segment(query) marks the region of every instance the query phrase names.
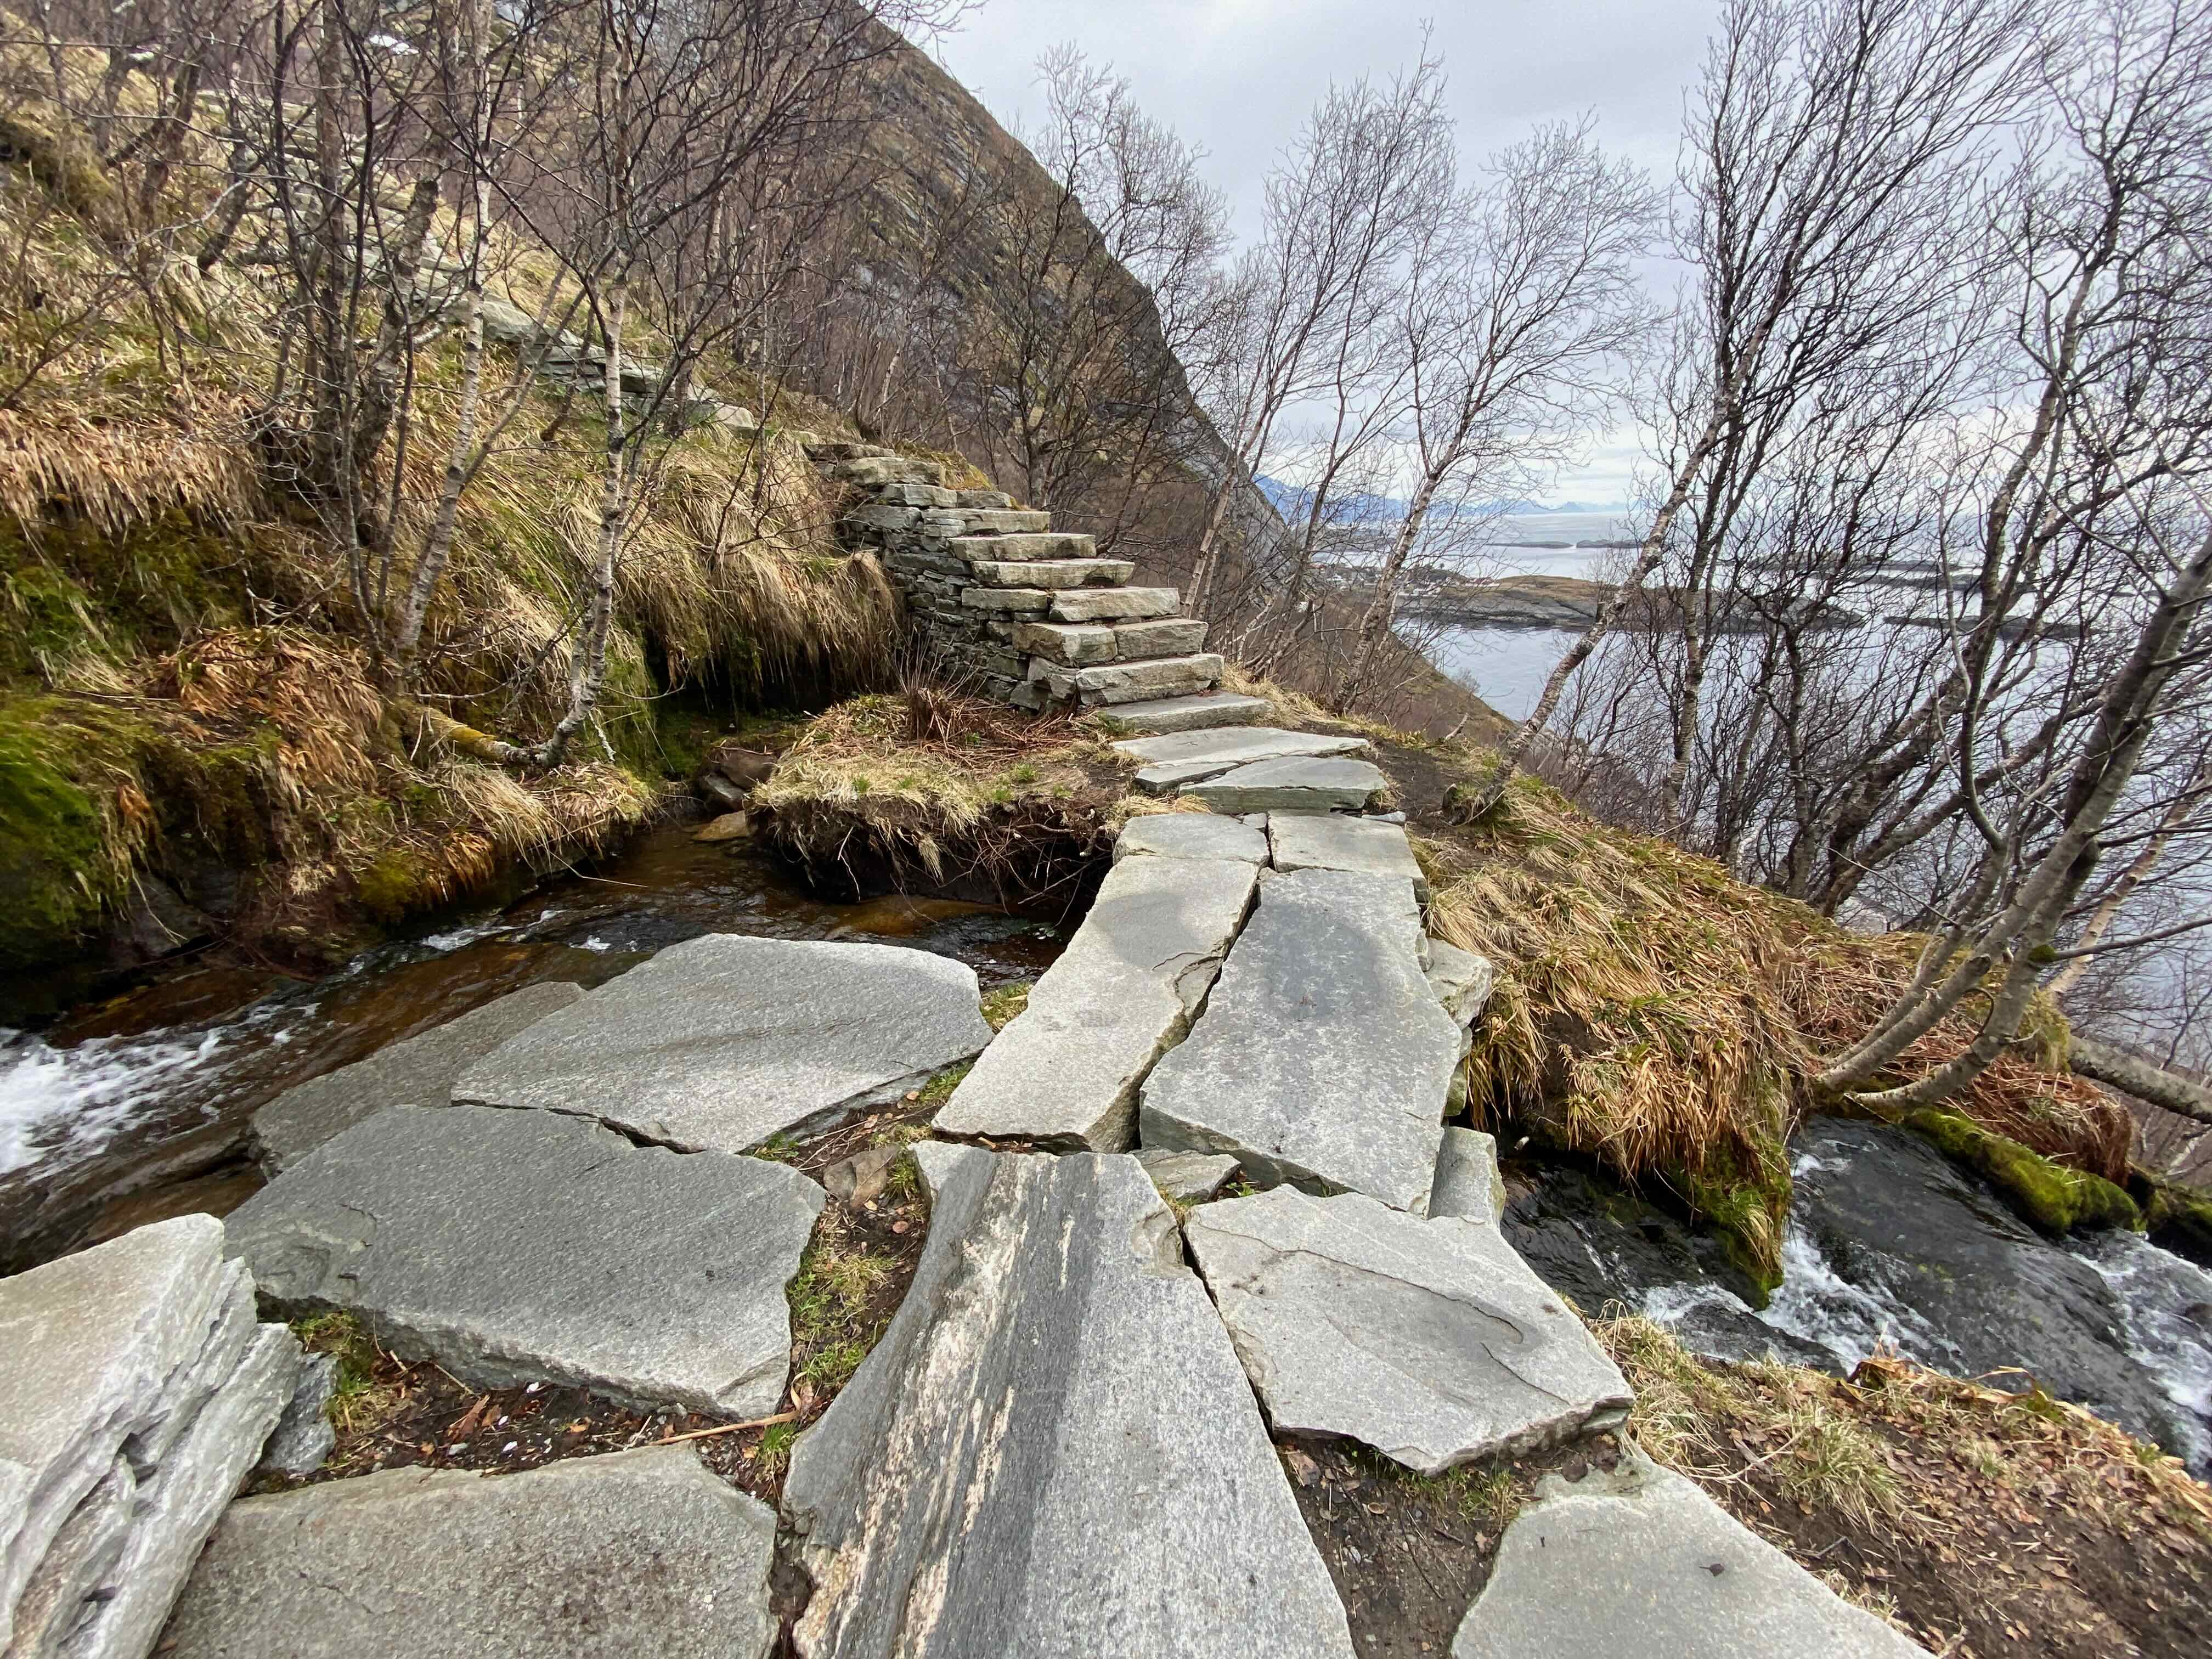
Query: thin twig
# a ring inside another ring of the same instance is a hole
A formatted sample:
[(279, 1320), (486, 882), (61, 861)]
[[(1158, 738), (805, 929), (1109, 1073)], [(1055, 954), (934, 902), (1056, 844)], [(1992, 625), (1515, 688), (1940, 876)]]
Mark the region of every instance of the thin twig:
[(664, 1445), (775, 1425), (796, 1420), (799, 1413), (794, 1411), (782, 1413), (759, 1419), (719, 1426), (666, 1437), (653, 1443), (656, 1445)]

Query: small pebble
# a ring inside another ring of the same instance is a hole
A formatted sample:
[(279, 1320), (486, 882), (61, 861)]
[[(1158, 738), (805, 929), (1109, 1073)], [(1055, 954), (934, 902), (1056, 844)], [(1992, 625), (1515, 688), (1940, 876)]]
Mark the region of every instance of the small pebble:
[(908, 1223), (902, 1219), (893, 1224), (891, 1230), (895, 1234), (902, 1235), (908, 1231)]
[(453, 1443), (446, 1448), (447, 1455), (457, 1455), (467, 1449), (465, 1443)]
[(533, 1382), (526, 1386), (526, 1392), (529, 1394), (535, 1394), (540, 1390), (542, 1384), (537, 1382)]
[(517, 1448), (520, 1442), (510, 1440), (505, 1443), (501, 1449), (501, 1455), (503, 1455), (513, 1453)]

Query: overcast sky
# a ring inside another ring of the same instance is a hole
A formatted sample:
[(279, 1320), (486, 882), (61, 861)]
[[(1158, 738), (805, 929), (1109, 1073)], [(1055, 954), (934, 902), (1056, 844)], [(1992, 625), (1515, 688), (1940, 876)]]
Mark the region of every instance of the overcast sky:
[[(1231, 198), (1241, 233), (1255, 222), (1262, 177), (1331, 80), (1387, 75), (1418, 53), (1422, 21), (1431, 19), (1446, 64), (1463, 156), (1472, 161), (1542, 119), (1595, 112), (1601, 141), (1662, 174), (1671, 170), (1685, 86), (1695, 73), (1716, 0), (989, 0), (937, 49), (945, 65), (1010, 128), (1042, 111), (1033, 65), (1048, 47), (1071, 40), (1130, 80), (1140, 106), (1206, 152), (1209, 177)], [(1622, 438), (1595, 444), (1587, 465), (1559, 480), (1551, 500), (1625, 501), (1633, 447)]]

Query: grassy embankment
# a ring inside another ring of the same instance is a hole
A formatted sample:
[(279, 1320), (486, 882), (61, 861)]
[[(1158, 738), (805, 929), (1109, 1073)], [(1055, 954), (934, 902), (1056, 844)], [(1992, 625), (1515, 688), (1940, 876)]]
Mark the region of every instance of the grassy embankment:
[[(249, 946), (313, 961), (375, 924), (462, 896), (517, 866), (549, 866), (601, 848), (647, 815), (661, 781), (686, 775), (728, 707), (766, 699), (825, 697), (881, 679), (892, 653), (896, 598), (873, 559), (841, 554), (831, 533), (836, 501), (782, 428), (841, 433), (830, 411), (710, 362), (702, 376), (763, 414), (761, 434), (707, 428), (683, 435), (651, 466), (622, 562), (607, 696), (565, 766), (526, 780), (451, 753), (379, 686), (342, 552), (305, 505), (270, 483), (259, 423), (275, 373), (281, 284), (266, 268), (219, 262), (203, 276), (186, 246), (140, 287), (120, 283), (106, 212), (118, 184), (9, 63), (13, 162), (0, 166), (0, 210), (22, 252), (0, 281), (0, 385), (25, 384), (0, 410), (0, 880), (13, 899), (0, 923), (0, 971), (68, 959), (132, 917), (175, 918), (162, 884), (216, 913), (221, 931)], [(566, 699), (567, 654), (595, 526), (604, 416), (538, 384), (463, 502), (448, 573), (427, 623), (419, 698), (459, 720), (520, 740), (542, 734)], [(420, 354), (405, 449), (388, 445), (382, 465), (398, 468), (392, 592), (403, 592), (436, 490), (459, 391), (459, 343), (451, 334)], [(552, 279), (551, 262), (526, 246), (495, 248), (492, 292), (531, 310)], [(158, 216), (182, 223), (219, 173), (180, 166)], [(514, 371), (510, 352), (488, 351), (487, 397)], [(106, 295), (88, 318), (59, 297)], [(650, 359), (657, 348), (648, 324), (630, 347)]]

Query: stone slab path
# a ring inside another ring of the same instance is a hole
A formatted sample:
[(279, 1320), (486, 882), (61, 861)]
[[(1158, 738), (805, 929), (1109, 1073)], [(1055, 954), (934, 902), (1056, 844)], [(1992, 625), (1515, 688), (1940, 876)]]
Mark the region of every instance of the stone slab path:
[(668, 1405), (735, 1420), (773, 1413), (784, 1389), (792, 1334), (785, 1291), (824, 1201), (822, 1188), (790, 1168), (750, 1158), (641, 1147), (594, 1122), (550, 1112), (459, 1107), (388, 1109), (313, 1152), (228, 1218), (227, 1248), (252, 1268), (265, 1304), (291, 1316), (326, 1307), (354, 1312), (398, 1352), (436, 1360), (459, 1378), (489, 1389), (537, 1381), (569, 1382), (646, 1410)]
[(807, 1659), (979, 1659), (985, 1655), (1344, 1657), (1354, 1652), (1342, 1607), (1295, 1504), (1225, 1331), (1182, 1255), (1173, 1216), (1133, 1157), (1019, 1156), (927, 1144), (917, 1150), (934, 1205), (927, 1244), (913, 1285), (885, 1335), (793, 1455), (784, 1505), (816, 1592), (794, 1633)]
[(1134, 1144), (1138, 1089), (1161, 1054), (1182, 1037), (1243, 922), (1260, 873), (1257, 864), (1237, 859), (1147, 856), (1124, 859), (1112, 868), (1073, 940), (1031, 990), (1025, 1010), (989, 1046), (933, 1121), (940, 1136), (1015, 1139), (1049, 1150), (1119, 1152)]
[(1462, 1048), (1462, 1029), (1441, 1006), (1422, 969), (1422, 927), (1410, 882), (1357, 872), (1312, 870), (1271, 874), (1191, 1036), (1157, 1064), (1140, 1093), (1139, 1139), (1146, 1146), (1233, 1154), (1258, 1185), (1288, 1182), (1323, 1192), (1357, 1191), (1416, 1213), (1425, 1208), (1433, 1182), (1447, 1097)]
[(1370, 746), (1364, 738), (1301, 732), (1260, 725), (1225, 730), (1202, 730), (1117, 741), (1112, 745), (1117, 751), (1142, 763), (1133, 780), (1140, 791), (1162, 795), (1176, 793), (1182, 786), (1203, 781), (1261, 760), (1301, 757), (1324, 757), (1364, 751)]
[(1425, 905), (1430, 897), (1429, 884), (1402, 827), (1364, 817), (1276, 811), (1268, 824), (1271, 864), (1280, 872), (1311, 869), (1355, 871), (1405, 879), (1412, 884), (1418, 901)]
[(1532, 1452), (1624, 1419), (1632, 1398), (1624, 1378), (1583, 1325), (1516, 1255), (1491, 1219), (1419, 1219), (1355, 1194), (1322, 1200), (1283, 1187), (1265, 1194), (1203, 1206), (1186, 1218), (1185, 1237), (1277, 1432), (1346, 1436), (1372, 1446), (1417, 1473), (1432, 1475), (1481, 1456)]
[(1540, 1656), (1589, 1655), (1622, 1659), (1917, 1659), (1926, 1650), (1871, 1614), (1846, 1602), (1796, 1563), (1735, 1521), (1692, 1482), (1632, 1452), (1613, 1473), (1594, 1469), (1577, 1484), (1548, 1475), (1504, 1535), (1491, 1577), (1455, 1635), (1451, 1659), (1536, 1659)]
[(508, 1659), (513, 1656), (654, 1656), (666, 1659), (765, 1659), (777, 1632), (767, 1602), (776, 1523), (773, 1510), (710, 1474), (690, 1447), (666, 1447), (590, 1457), (494, 1480), (457, 1470), (398, 1469), (236, 1502), (223, 1517), (168, 1627), (164, 1653), (176, 1659), (294, 1659), (308, 1655), (362, 1659)]
[(586, 996), (581, 986), (550, 981), (526, 988), (285, 1092), (253, 1115), (252, 1125), (255, 1158), (271, 1178), (323, 1142), (389, 1105), (440, 1106), (448, 1103), (454, 1082), (465, 1070), (531, 1025)]
[(516, 1036), (459, 1076), (452, 1091), (456, 1101), (594, 1116), (634, 1137), (685, 1151), (747, 1152), (780, 1136), (799, 1138), (828, 1129), (869, 1107), (896, 1098), (938, 1071), (980, 1053), (993, 1036), (981, 1016), (975, 970), (949, 957), (892, 945), (802, 942), (711, 933), (670, 948)]
[(1210, 811), (1221, 813), (1364, 811), (1388, 797), (1388, 779), (1370, 762), (1342, 757), (1306, 758), (1291, 757), (1259, 761), (1182, 787), (1178, 793), (1199, 800)]

